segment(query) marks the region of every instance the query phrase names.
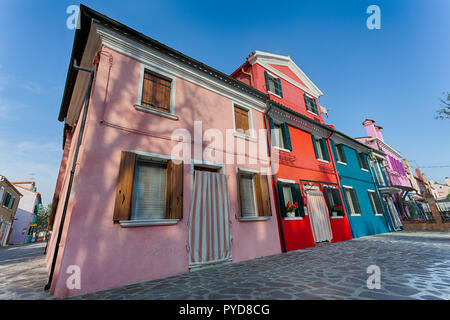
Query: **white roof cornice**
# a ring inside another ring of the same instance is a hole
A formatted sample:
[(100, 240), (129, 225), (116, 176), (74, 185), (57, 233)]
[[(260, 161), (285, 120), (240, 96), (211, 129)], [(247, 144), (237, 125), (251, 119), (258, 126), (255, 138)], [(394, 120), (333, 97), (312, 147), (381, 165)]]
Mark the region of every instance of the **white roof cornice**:
[[(284, 56), (261, 51), (256, 50), (247, 59), (251, 65), (258, 64), (277, 76), (294, 85), (298, 87), (309, 94), (317, 98), (323, 95), (322, 91), (309, 79), (306, 75), (293, 61), (289, 56)], [(271, 64), (286, 66), (308, 87), (304, 86), (288, 76), (276, 69), (271, 66)]]

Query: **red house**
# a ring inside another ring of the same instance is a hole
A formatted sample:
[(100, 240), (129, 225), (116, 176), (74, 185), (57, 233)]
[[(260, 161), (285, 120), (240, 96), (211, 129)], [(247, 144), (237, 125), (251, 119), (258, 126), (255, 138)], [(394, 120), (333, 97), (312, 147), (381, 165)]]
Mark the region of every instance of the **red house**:
[[(247, 61), (238, 69), (231, 76), (269, 95), (269, 107), (265, 115), (266, 128), (270, 128), (271, 154), (274, 163), (273, 170), (274, 188), (278, 206), (278, 219), (281, 245), (285, 252), (313, 246), (317, 243), (347, 240), (352, 238), (350, 226), (346, 215), (340, 190), (339, 180), (329, 141), (335, 131), (333, 126), (325, 124), (322, 109), (317, 100), (323, 93), (289, 57), (256, 51), (247, 57)], [(292, 212), (287, 208), (289, 203), (298, 203), (298, 208)]]

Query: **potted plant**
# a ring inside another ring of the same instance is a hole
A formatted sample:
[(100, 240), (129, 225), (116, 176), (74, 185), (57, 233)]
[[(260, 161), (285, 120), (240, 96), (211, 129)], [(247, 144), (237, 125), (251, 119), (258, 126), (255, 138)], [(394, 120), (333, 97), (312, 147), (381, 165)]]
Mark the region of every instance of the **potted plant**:
[(336, 206), (333, 206), (331, 212), (333, 217), (335, 217), (341, 215), (343, 216), (344, 214), (344, 210), (342, 206), (334, 205)]
[(287, 217), (291, 218), (294, 217), (295, 217), (295, 212), (298, 208), (298, 206), (297, 202), (292, 204), (291, 204), (289, 200), (286, 207), (287, 213)]

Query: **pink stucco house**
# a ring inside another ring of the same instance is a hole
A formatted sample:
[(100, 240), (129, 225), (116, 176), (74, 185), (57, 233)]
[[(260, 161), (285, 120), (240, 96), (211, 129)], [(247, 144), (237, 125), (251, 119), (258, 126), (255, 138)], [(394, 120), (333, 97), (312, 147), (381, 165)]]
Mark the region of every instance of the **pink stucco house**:
[(66, 297), (132, 283), (183, 273), (206, 265), (241, 261), (281, 252), (274, 200), (272, 179), (267, 175), (269, 168), (267, 139), (264, 128), (265, 94), (82, 5), (79, 14), (80, 28), (76, 32), (59, 118), (64, 124), (64, 150), (54, 195), (52, 216), (49, 225), (52, 235), (47, 248), (48, 289), (55, 297)]

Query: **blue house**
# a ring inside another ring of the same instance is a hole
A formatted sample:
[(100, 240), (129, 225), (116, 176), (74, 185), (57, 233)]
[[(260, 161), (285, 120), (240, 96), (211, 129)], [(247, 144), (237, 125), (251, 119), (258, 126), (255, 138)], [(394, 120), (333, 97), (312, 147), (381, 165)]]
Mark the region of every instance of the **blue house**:
[(379, 162), (383, 157), (384, 153), (374, 149), (340, 132), (336, 132), (330, 140), (337, 171), (339, 176), (342, 194), (352, 232), (354, 238), (382, 233), (390, 232), (391, 222), (386, 212), (386, 205), (380, 196), (379, 190), (379, 186), (384, 184), (385, 179)]

